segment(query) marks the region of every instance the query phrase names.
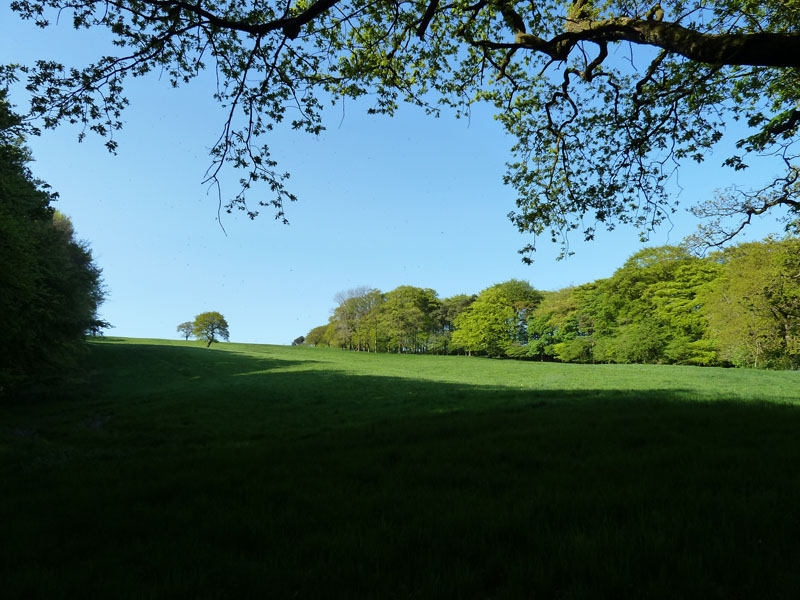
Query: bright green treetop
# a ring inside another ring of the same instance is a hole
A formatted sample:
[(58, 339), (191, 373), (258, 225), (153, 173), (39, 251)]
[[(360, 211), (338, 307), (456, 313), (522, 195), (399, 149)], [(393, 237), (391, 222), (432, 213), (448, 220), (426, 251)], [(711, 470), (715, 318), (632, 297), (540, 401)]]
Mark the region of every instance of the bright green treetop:
[(455, 323), (456, 329), (451, 337), (453, 346), (464, 349), (470, 354), (474, 352), (484, 352), (491, 356), (502, 356), (510, 345), (516, 338), (518, 318), (511, 301), (498, 286), (494, 286), (481, 292), (476, 300), (456, 318)]
[(795, 237), (782, 241), (772, 240), (756, 243), (748, 243), (729, 249), (715, 257), (722, 265), (722, 276), (715, 281), (705, 300), (713, 337), (722, 358), (736, 365), (793, 368), (800, 366), (800, 240)]
[(228, 340), (229, 338), (228, 324), (222, 314), (218, 312), (212, 311), (202, 313), (196, 316), (193, 323), (193, 335), (197, 338), (207, 341), (207, 347), (219, 339)]
[(435, 290), (403, 285), (396, 288), (385, 295), (385, 301), (379, 307), (379, 318), (381, 333), (386, 339), (389, 347), (396, 348), (400, 351), (415, 352), (419, 346), (426, 345), (429, 337), (436, 324), (436, 316), (441, 306)]
[(328, 325), (323, 325), (311, 329), (305, 337), (305, 343), (313, 346), (317, 346), (321, 342), (322, 342)]

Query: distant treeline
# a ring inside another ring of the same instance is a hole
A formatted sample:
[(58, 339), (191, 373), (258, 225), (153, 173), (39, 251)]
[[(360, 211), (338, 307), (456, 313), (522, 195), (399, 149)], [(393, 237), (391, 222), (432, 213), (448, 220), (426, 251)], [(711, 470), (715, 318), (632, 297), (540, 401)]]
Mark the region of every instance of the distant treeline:
[(553, 292), (537, 290), (526, 281), (512, 280), (492, 286), (475, 295), (462, 294), (441, 300), (434, 290), (403, 285), (385, 294), (377, 289), (357, 288), (336, 295), (337, 305), (328, 324), (311, 329), (304, 343), (373, 352), (464, 354), (569, 362), (655, 363), (738, 366), (795, 369), (800, 365), (800, 237), (741, 244), (700, 259), (679, 247), (669, 246), (645, 249), (633, 255), (612, 277)]

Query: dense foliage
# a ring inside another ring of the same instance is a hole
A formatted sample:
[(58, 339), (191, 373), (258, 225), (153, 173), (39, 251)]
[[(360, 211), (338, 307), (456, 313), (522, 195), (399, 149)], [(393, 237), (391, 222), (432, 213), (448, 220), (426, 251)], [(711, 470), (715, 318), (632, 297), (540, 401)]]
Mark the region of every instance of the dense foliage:
[(0, 394), (6, 388), (47, 375), (55, 375), (69, 365), (80, 348), (87, 333), (94, 333), (107, 324), (98, 319), (97, 311), (104, 298), (100, 269), (94, 264), (88, 245), (77, 239), (69, 219), (50, 205), (57, 197), (46, 184), (35, 179), (26, 165), (29, 159), (18, 117), (12, 113), (4, 95), (0, 91), (0, 258), (0, 328), (3, 332), (3, 341), (0, 345)]
[(434, 290), (402, 286), (386, 294), (364, 287), (341, 294), (329, 324), (311, 329), (305, 343), (369, 351), (466, 354), (572, 362), (656, 363), (791, 368), (800, 368), (800, 238), (789, 237), (739, 245), (701, 259), (678, 247), (669, 246), (645, 249), (633, 255), (610, 278), (554, 292), (540, 292), (525, 282), (513, 280), (487, 288), (478, 295), (439, 299)]
[[(519, 230), (563, 240), (572, 229), (591, 240), (597, 228), (629, 223), (646, 231), (667, 218), (676, 205), (668, 189), (681, 162), (705, 160), (729, 131), (734, 133), (722, 163), (733, 170), (747, 169), (753, 157), (772, 157), (763, 179), (754, 176), (752, 189), (730, 189), (695, 209), (699, 216), (711, 219), (703, 237), (718, 244), (734, 235), (754, 216), (779, 206), (789, 210), (791, 224), (800, 209), (797, 197), (800, 81), (800, 2), (796, 0), (664, 0), (660, 3), (631, 0), (456, 1), (354, 0), (199, 0), (193, 3), (182, 0), (14, 0), (12, 9), (43, 28), (68, 15), (77, 29), (101, 28), (115, 46), (89, 66), (67, 68), (52, 57), (29, 65), (0, 67), (0, 78), (23, 79), (32, 95), (31, 116), (47, 128), (71, 121), (106, 138), (111, 150), (128, 101), (123, 93), (129, 78), (157, 74), (175, 86), (187, 84), (208, 68), (216, 74), (210, 94), (228, 110), (213, 146), (208, 181), (216, 184), (225, 164), (242, 170), (238, 191), (228, 195), (228, 206), (255, 216), (259, 205), (272, 207), (284, 219), (284, 203), (294, 198), (266, 143), (269, 131), (285, 121), (293, 128), (318, 135), (326, 123), (324, 107), (329, 101), (371, 96), (371, 112), (391, 114), (404, 102), (418, 105), (434, 116), (446, 109), (465, 117), (475, 102), (488, 102), (514, 141), (505, 181), (516, 189), (518, 208), (510, 217)], [(268, 193), (248, 205), (245, 197), (257, 183)]]

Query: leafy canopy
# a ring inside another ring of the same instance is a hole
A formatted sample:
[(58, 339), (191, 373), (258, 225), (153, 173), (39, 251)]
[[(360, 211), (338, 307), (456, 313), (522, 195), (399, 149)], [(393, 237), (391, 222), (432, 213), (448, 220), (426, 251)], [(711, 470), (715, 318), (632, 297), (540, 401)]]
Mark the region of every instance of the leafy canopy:
[(219, 339), (228, 340), (229, 336), (228, 324), (224, 317), (221, 313), (214, 311), (202, 313), (196, 316), (193, 323), (193, 335), (198, 339), (207, 341), (207, 347), (210, 347), (212, 343)]
[[(791, 219), (797, 218), (797, 141), (800, 93), (800, 0), (665, 0), (659, 4), (634, 0), (586, 0), (525, 2), (510, 0), (298, 0), (280, 3), (273, 0), (120, 0), (116, 1), (16, 0), (10, 4), (19, 15), (44, 27), (70, 13), (76, 28), (106, 28), (119, 50), (115, 56), (104, 56), (85, 68), (66, 68), (53, 59), (0, 70), (6, 83), (22, 76), (33, 95), (32, 114), (47, 128), (69, 120), (105, 137), (111, 151), (126, 103), (124, 87), (130, 77), (164, 73), (174, 86), (188, 83), (207, 67), (216, 73), (215, 99), (229, 110), (212, 150), (207, 182), (219, 184), (218, 176), (226, 163), (242, 170), (238, 190), (227, 194), (227, 210), (240, 209), (255, 218), (260, 206), (271, 206), (282, 220), (286, 200), (295, 200), (265, 141), (270, 130), (286, 119), (292, 128), (316, 134), (323, 130), (326, 101), (370, 95), (375, 113), (393, 114), (403, 101), (420, 106), (434, 116), (445, 108), (466, 116), (475, 102), (490, 102), (504, 128), (515, 138), (505, 180), (518, 191), (517, 210), (509, 215), (518, 229), (565, 243), (567, 234), (575, 229), (590, 240), (598, 227), (632, 224), (646, 232), (667, 218), (674, 207), (667, 185), (682, 161), (704, 161), (733, 120), (745, 125), (745, 132), (723, 164), (735, 170), (745, 169), (754, 154), (774, 157), (774, 176), (750, 189), (730, 189), (694, 210), (710, 220), (701, 234), (713, 244), (727, 241), (755, 216), (778, 206), (788, 207)], [(246, 200), (253, 185), (264, 184), (270, 195)]]
[(463, 348), (467, 353), (484, 352), (491, 356), (502, 356), (511, 342), (516, 341), (518, 317), (512, 305), (513, 301), (506, 293), (502, 283), (482, 291), (471, 305), (455, 319), (456, 329), (452, 337), (454, 347)]
[(336, 295), (337, 305), (327, 325), (312, 329), (305, 338), (308, 344), (371, 352), (466, 354), (572, 362), (659, 363), (797, 369), (800, 365), (800, 238), (788, 237), (740, 244), (700, 259), (679, 246), (648, 247), (632, 255), (611, 277), (553, 292), (536, 290), (530, 283), (514, 279), (491, 286), (477, 295), (461, 294), (440, 300), (434, 290), (402, 285), (387, 294), (362, 286)]
[(98, 309), (106, 297), (100, 270), (95, 264), (88, 244), (77, 238), (69, 218), (55, 210), (52, 204), (58, 197), (47, 184), (36, 179), (28, 166), (30, 159), (20, 118), (12, 112), (4, 93), (0, 89), (0, 329), (3, 333), (3, 341), (0, 345), (0, 396), (8, 389), (20, 390), (21, 386), (56, 375), (71, 366), (82, 349), (85, 336), (110, 325), (99, 318)]

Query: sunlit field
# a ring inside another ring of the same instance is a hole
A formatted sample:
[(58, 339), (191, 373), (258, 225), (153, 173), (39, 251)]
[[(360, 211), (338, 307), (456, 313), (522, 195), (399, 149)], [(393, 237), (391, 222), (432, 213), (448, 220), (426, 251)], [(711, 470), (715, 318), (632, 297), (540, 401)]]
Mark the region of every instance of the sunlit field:
[(0, 405), (0, 578), (3, 598), (224, 598), (247, 597), (282, 598), (795, 598), (800, 582), (800, 373), (646, 365), (569, 365), (459, 357), (377, 355), (319, 348), (193, 343), (109, 338), (92, 344), (82, 366), (59, 392), (22, 403)]

